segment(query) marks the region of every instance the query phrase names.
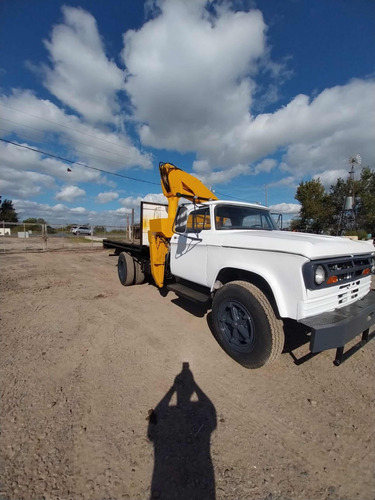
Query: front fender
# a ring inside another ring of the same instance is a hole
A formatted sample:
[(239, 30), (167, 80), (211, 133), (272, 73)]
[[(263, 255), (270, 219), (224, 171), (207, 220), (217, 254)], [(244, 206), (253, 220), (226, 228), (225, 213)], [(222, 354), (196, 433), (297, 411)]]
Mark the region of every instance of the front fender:
[(237, 275), (249, 273), (260, 277), (267, 283), (273, 294), (279, 313), (280, 317), (285, 318), (297, 319), (297, 304), (306, 298), (306, 290), (302, 273), (302, 266), (308, 259), (298, 255), (285, 253), (274, 251), (259, 251), (251, 249), (244, 249), (221, 247), (210, 247), (208, 254), (208, 260), (207, 273), (208, 285), (213, 292), (220, 273), (227, 269), (236, 270), (233, 274), (235, 279), (243, 279)]

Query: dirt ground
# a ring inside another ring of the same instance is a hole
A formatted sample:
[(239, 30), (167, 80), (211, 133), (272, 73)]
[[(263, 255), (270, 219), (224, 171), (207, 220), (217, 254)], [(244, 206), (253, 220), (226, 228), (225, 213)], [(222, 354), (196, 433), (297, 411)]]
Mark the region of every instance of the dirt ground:
[[(322, 499), (373, 500), (375, 495), (375, 409), (375, 340), (339, 367), (333, 366), (334, 351), (325, 352), (298, 367), (288, 351), (272, 366), (254, 371), (243, 369), (223, 352), (210, 331), (210, 314), (179, 299), (171, 292), (164, 298), (152, 284), (124, 288), (117, 279), (116, 257), (110, 257), (106, 251), (0, 255), (1, 297), (1, 459), (2, 479), (0, 499), (155, 499)], [(289, 347), (298, 339), (298, 332), (290, 332)], [(293, 352), (298, 356), (308, 352), (304, 344)]]

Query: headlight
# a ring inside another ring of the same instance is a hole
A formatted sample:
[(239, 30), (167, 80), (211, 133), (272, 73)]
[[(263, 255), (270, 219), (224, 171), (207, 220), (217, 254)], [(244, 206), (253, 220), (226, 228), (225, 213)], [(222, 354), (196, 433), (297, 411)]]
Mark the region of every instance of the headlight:
[(320, 265), (318, 265), (315, 270), (314, 277), (315, 283), (318, 285), (322, 284), (325, 281), (326, 277), (326, 273), (324, 267)]
[(373, 258), (372, 256), (371, 265), (371, 273), (374, 274), (375, 274), (375, 255)]

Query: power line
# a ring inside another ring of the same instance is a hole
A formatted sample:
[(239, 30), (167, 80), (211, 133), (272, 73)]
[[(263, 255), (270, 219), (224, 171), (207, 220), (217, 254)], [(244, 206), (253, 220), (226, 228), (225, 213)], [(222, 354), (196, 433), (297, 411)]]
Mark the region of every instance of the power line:
[[(87, 143), (74, 139), (75, 143), (84, 145), (96, 150), (107, 153), (111, 155), (115, 155), (120, 157), (125, 158), (131, 159), (131, 156), (121, 153), (114, 151), (109, 151), (92, 145), (92, 143)], [(24, 124), (20, 123), (16, 121), (1, 117), (1, 121), (6, 121), (12, 123), (21, 127), (28, 128), (36, 131), (42, 134), (45, 134), (53, 131), (44, 130)], [(2, 129), (10, 133), (14, 133), (20, 136), (20, 132), (11, 130), (6, 129)], [(122, 149), (127, 150), (120, 146), (116, 145), (117, 149), (118, 147)], [(28, 136), (23, 136), (26, 137)], [(91, 136), (94, 137), (96, 136)]]
[(235, 200), (244, 202), (248, 203), (248, 201), (243, 199), (226, 194), (218, 192), (217, 190), (214, 190), (214, 193), (216, 193), (220, 195), (220, 196), (224, 196)]
[[(84, 154), (84, 156), (100, 160), (104, 160), (108, 163), (112, 163), (120, 167), (124, 166), (123, 162), (114, 159), (93, 154), (81, 149), (74, 147), (75, 152)], [(35, 142), (42, 142), (30, 135), (29, 135), (24, 132), (14, 132), (5, 128), (1, 127), (0, 126), (0, 130), (8, 134), (16, 133), (18, 139), (24, 139), (29, 140)], [(34, 128), (32, 129), (44, 135), (44, 132)], [(87, 144), (77, 141), (78, 144), (88, 145)], [(97, 147), (93, 149), (98, 149)]]
[(34, 148), (27, 146), (18, 144), (14, 142), (1, 138), (0, 137), (0, 141), (11, 144), (15, 146), (36, 152), (41, 154), (47, 156), (72, 164), (104, 173), (120, 177), (139, 182), (155, 185), (159, 186), (160, 184), (154, 182), (136, 178), (122, 174), (117, 173), (108, 171), (95, 167), (90, 166), (76, 161), (70, 160), (66, 158)]
[[(78, 165), (82, 167), (98, 171), (104, 173), (139, 182), (160, 186), (160, 184), (154, 182), (136, 178), (98, 168), (90, 166), (80, 162), (75, 161), (50, 153), (28, 146), (23, 145), (1, 138), (0, 137), (0, 141), (22, 148), (36, 152), (41, 154), (47, 156), (66, 162), (70, 164)], [(215, 191), (218, 194), (238, 201), (249, 202), (243, 199), (226, 194)]]

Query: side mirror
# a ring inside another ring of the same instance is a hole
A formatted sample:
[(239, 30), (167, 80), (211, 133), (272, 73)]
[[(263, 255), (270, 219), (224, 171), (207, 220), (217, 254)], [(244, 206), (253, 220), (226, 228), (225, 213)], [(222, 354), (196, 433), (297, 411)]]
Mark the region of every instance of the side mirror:
[(188, 211), (186, 207), (185, 206), (181, 206), (178, 210), (177, 214), (176, 215), (174, 226), (174, 231), (177, 233), (184, 233), (186, 232), (186, 228), (188, 217)]

